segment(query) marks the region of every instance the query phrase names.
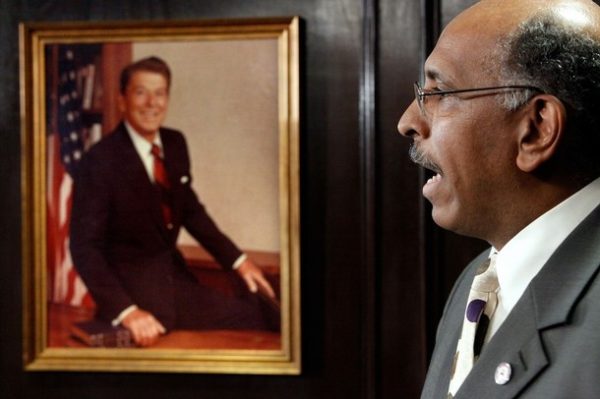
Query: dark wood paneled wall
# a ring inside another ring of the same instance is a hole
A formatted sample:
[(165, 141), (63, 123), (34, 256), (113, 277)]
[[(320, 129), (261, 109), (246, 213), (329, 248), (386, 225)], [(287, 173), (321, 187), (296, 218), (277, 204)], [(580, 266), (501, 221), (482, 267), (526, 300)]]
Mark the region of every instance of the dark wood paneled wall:
[[(188, 1), (184, 0), (115, 1), (73, 0), (0, 0), (0, 187), (0, 396), (8, 398), (118, 398), (133, 397), (162, 398), (417, 398), (425, 374), (434, 329), (446, 295), (456, 274), (482, 245), (441, 231), (431, 223), (428, 206), (421, 197), (420, 188), (426, 176), (407, 159), (408, 142), (400, 138), (395, 129), (398, 118), (413, 98), (412, 82), (417, 79), (422, 61), (436, 39), (440, 25), (473, 1), (465, 0), (217, 0)], [(261, 17), (298, 15), (302, 17), (302, 112), (301, 175), (303, 373), (298, 377), (113, 373), (24, 373), (21, 359), (20, 150), (18, 37), (17, 24), (21, 21), (96, 20), (141, 20)]]

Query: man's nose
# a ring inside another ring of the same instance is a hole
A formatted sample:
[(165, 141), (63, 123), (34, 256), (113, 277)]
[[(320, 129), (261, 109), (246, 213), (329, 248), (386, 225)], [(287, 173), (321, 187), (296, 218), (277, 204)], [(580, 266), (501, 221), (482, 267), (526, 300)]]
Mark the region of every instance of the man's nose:
[(398, 122), (397, 129), (399, 133), (408, 138), (414, 138), (416, 135), (424, 137), (429, 136), (429, 127), (417, 104), (416, 100), (414, 100), (405, 111)]
[(153, 106), (157, 104), (158, 102), (158, 96), (157, 96), (153, 94), (148, 94), (146, 98), (146, 101), (147, 105)]

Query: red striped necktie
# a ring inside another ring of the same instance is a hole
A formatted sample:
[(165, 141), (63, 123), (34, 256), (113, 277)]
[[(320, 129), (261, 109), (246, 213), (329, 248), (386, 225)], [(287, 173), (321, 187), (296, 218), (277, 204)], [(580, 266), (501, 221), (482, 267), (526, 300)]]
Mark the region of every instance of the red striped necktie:
[(163, 158), (161, 156), (161, 151), (159, 146), (155, 144), (152, 144), (151, 152), (154, 158), (153, 173), (155, 182), (159, 187), (161, 195), (161, 206), (164, 222), (169, 227), (172, 221), (171, 209), (168, 201), (170, 185)]

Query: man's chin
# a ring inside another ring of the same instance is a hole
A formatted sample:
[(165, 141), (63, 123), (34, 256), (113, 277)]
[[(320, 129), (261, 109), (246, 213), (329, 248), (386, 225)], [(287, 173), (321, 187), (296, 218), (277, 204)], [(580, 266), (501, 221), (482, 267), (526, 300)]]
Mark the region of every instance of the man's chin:
[(139, 132), (140, 135), (147, 137), (153, 136), (158, 132), (161, 125), (152, 123), (153, 124), (142, 124), (135, 130)]
[(446, 230), (456, 231), (457, 227), (456, 222), (456, 218), (450, 215), (448, 211), (438, 206), (432, 205), (432, 210), (431, 215), (434, 222), (440, 227)]

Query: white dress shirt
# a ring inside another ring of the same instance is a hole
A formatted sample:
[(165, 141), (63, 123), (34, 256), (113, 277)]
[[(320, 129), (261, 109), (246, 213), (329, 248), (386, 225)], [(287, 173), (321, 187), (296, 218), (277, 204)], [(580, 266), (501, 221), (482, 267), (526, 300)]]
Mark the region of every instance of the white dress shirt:
[[(560, 245), (567, 237), (600, 203), (600, 178), (598, 178), (536, 219), (517, 234), (497, 253), (496, 266), (499, 283), (498, 300), (498, 305), (491, 321), (487, 336), (487, 341), (496, 332), (520, 298), (529, 284)], [(492, 252), (497, 251), (492, 247)]]
[(154, 157), (151, 152), (153, 143), (159, 147), (161, 156), (164, 158), (163, 148), (162, 143), (160, 138), (160, 134), (156, 134), (152, 143), (151, 143), (140, 135), (126, 120), (124, 123), (127, 131), (133, 143), (134, 147), (142, 162), (150, 180), (153, 184), (155, 182), (154, 173)]

